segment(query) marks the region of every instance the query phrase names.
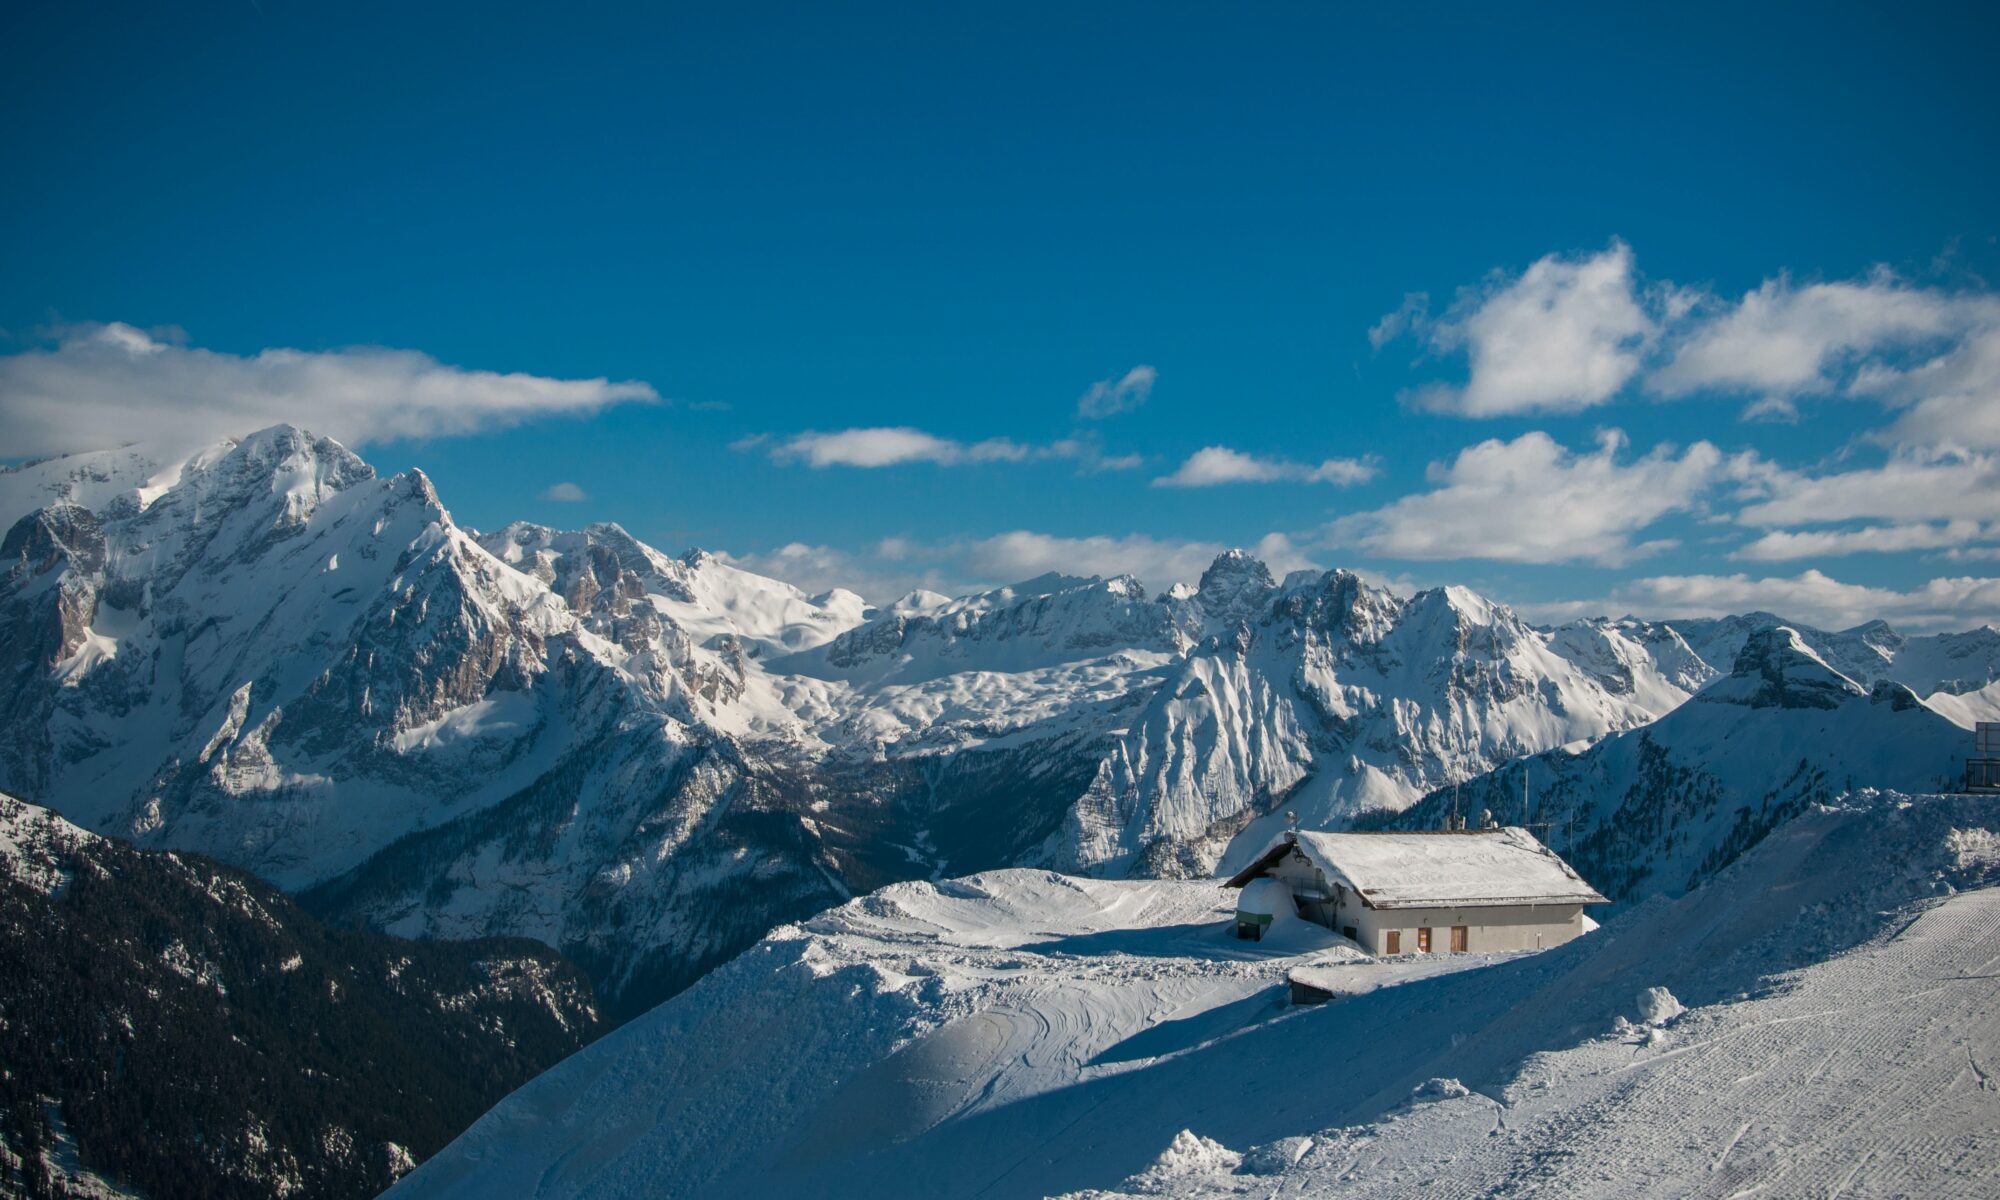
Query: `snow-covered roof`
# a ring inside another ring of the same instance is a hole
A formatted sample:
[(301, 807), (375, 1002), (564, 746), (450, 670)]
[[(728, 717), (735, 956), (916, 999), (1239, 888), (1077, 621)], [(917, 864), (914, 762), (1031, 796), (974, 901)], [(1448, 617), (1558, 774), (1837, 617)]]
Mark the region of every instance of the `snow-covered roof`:
[[(1330, 878), (1352, 889), (1373, 908), (1464, 907), (1556, 903), (1603, 903), (1607, 900), (1524, 828), (1509, 827), (1461, 832), (1361, 833), (1296, 832), (1296, 845)], [(1257, 860), (1229, 882), (1242, 887), (1290, 852), (1292, 835), (1281, 835)]]

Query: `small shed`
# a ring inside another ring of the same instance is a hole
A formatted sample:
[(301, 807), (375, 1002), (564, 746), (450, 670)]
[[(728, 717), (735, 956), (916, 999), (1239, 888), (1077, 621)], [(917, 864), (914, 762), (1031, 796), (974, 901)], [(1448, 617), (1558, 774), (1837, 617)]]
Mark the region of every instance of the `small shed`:
[(1461, 831), (1370, 833), (1287, 831), (1224, 886), (1246, 889), (1267, 879), (1282, 882), (1299, 916), (1334, 930), (1374, 955), (1539, 949), (1559, 944), (1585, 932), (1584, 907), (1609, 902), (1525, 828), (1505, 827)]

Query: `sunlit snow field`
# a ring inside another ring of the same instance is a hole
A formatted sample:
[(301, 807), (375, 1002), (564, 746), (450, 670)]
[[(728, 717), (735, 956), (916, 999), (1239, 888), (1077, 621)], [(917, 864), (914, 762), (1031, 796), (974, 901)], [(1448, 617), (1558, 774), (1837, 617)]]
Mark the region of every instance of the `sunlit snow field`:
[[(2000, 896), (1993, 891), (2000, 803), (1988, 798), (1869, 795), (1795, 819), (1707, 887), (1615, 916), (1602, 930), (1548, 953), (1370, 961), (1324, 930), (1288, 920), (1261, 944), (1229, 936), (1229, 894), (1209, 882), (1098, 882), (1022, 870), (895, 886), (772, 936), (695, 987), (525, 1087), (399, 1187), (397, 1197), (523, 1195), (1037, 1196), (1096, 1188), (1171, 1195), (1983, 1194), (2000, 1136), (2000, 1001)], [(1308, 961), (1353, 974), (1357, 993), (1314, 1008), (1284, 1005), (1285, 971)]]

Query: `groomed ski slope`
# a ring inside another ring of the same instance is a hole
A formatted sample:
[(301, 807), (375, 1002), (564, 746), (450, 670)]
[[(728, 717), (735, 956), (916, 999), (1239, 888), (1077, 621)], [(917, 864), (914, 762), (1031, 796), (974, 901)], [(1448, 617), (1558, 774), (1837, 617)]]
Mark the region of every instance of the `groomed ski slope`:
[[(1624, 913), (1596, 933), (1545, 954), (1356, 963), (1346, 944), (1294, 920), (1257, 948), (1231, 940), (1213, 883), (1103, 883), (1021, 871), (887, 889), (774, 935), (694, 988), (525, 1086), (394, 1191), (395, 1196), (1042, 1196), (1100, 1188), (1163, 1195), (1978, 1195), (2000, 1190), (2000, 893), (1983, 890), (2000, 872), (2000, 804), (1989, 798), (1865, 795), (1795, 818), (1704, 889)], [(1353, 972), (1355, 994), (1318, 1008), (1282, 1007), (1282, 975), (1290, 965), (1338, 961), (1322, 974)]]

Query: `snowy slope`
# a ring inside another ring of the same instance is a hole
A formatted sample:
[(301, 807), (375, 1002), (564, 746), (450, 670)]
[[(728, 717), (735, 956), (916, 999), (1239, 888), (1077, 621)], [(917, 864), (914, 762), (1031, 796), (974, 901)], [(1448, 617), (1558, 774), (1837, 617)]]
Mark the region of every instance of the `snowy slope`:
[[(1685, 902), (1611, 933), (1599, 958), (1622, 959), (1619, 980), (1643, 979), (1647, 959), (1672, 971), (1678, 941), (1702, 952), (1747, 943), (1747, 952), (1724, 958), (1697, 985), (1633, 994), (1623, 1022), (1570, 1046), (1547, 1049), (1496, 1073), (1483, 1046), (1376, 1119), (1264, 1144), (1243, 1155), (1190, 1133), (1117, 1191), (1082, 1195), (1371, 1197), (1474, 1196), (1530, 1192), (1567, 1196), (1989, 1196), (2000, 1186), (2000, 1082), (1992, 1055), (2000, 1040), (2000, 1009), (1988, 977), (2000, 950), (2000, 891), (1990, 886), (1997, 864), (1991, 803), (1952, 799), (1952, 811), (1893, 821), (1880, 851), (1896, 871), (1910, 870), (1910, 851), (1927, 849), (1941, 879), (1904, 878), (1909, 891), (1939, 888), (1942, 898), (1875, 915), (1882, 929), (1849, 952), (1721, 994), (1733, 963), (1827, 920), (1808, 918), (1792, 926), (1746, 919), (1740, 899), (1723, 890), (1816, 883), (1838, 905), (1850, 899), (1805, 872), (1858, 874), (1870, 904), (1886, 904), (1874, 828), (1840, 829), (1838, 815), (1813, 817), (1778, 838), (1786, 843)], [(1677, 932), (1669, 922), (1695, 924), (1697, 939), (1680, 934), (1663, 953), (1634, 939)], [(1943, 845), (1912, 844), (1910, 826), (1927, 818)], [(1796, 860), (1775, 877), (1768, 867), (1777, 856)], [(1682, 1013), (1681, 998), (1718, 997)], [(1544, 1004), (1571, 997), (1567, 991), (1538, 997)]]
[(642, 600), (702, 643), (734, 638), (767, 654), (809, 649), (824, 643), (873, 616), (875, 610), (854, 593), (839, 588), (814, 598), (787, 584), (746, 572), (698, 549), (673, 559), (644, 544), (615, 524), (597, 524), (578, 532), (563, 532), (518, 521), (479, 541), (507, 563), (550, 584), (577, 612), (629, 612), (633, 605), (598, 602)]
[[(1544, 1185), (1553, 1195), (1728, 1194), (1762, 1184), (1790, 1193), (1847, 1187), (1850, 1195), (1990, 1194), (2000, 1174), (1991, 1150), (2000, 1108), (1989, 1050), (2000, 1043), (2000, 1004), (1987, 978), (2000, 945), (2000, 801), (1868, 794), (1799, 815), (1702, 889), (1625, 913), (1600, 931), (1547, 953), (1362, 962), (1302, 939), (1295, 919), (1278, 945), (1231, 942), (1217, 893), (1195, 884), (1085, 881), (1016, 870), (938, 885), (903, 884), (774, 935), (697, 986), (534, 1081), (399, 1186), (398, 1200), (495, 1194), (615, 1199), (653, 1194), (1026, 1197), (1121, 1184), (1149, 1194), (1490, 1194)], [(1285, 1008), (1276, 981), (1288, 963), (1346, 958), (1354, 993), (1320, 1008)]]
[(69, 504), (100, 512), (116, 506), (137, 509), (178, 478), (186, 455), (163, 455), (151, 446), (133, 445), (115, 449), (36, 460), (10, 467), (0, 467), (0, 523), (10, 527), (26, 515), (50, 505)]

